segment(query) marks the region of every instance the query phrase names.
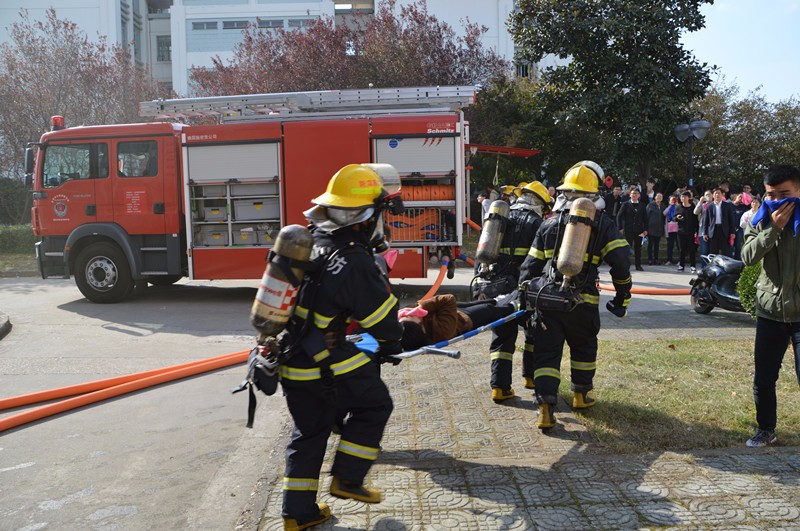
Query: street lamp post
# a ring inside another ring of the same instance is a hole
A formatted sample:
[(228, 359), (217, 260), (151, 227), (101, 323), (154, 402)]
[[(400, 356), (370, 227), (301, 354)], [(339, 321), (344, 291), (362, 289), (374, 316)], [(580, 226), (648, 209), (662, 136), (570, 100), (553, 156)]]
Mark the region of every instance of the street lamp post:
[(674, 133), (677, 139), (681, 142), (686, 142), (688, 139), (688, 162), (687, 166), (688, 182), (689, 187), (693, 186), (693, 145), (695, 139), (700, 140), (704, 138), (712, 126), (709, 121), (702, 119), (693, 121), (688, 124), (683, 124), (675, 126)]

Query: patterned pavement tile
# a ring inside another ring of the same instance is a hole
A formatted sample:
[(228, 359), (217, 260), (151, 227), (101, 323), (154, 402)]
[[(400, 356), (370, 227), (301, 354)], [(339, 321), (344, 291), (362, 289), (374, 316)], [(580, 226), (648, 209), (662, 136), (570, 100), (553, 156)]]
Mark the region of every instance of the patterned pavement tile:
[[(369, 525), (368, 529), (375, 531), (422, 531), (424, 528), (421, 515), (411, 520), (402, 520), (392, 515), (388, 514), (375, 513), (370, 515)], [(347, 527), (343, 529), (362, 529), (359, 527)], [(421, 522), (419, 523), (411, 523), (413, 522)]]
[(572, 462), (561, 464), (558, 468), (559, 472), (563, 474), (567, 477), (574, 480), (598, 480), (608, 478), (608, 473), (605, 466), (599, 463), (585, 462), (580, 462)]
[(568, 480), (567, 484), (574, 497), (581, 503), (599, 503), (605, 501), (616, 503), (624, 502), (625, 498), (622, 494), (617, 485), (609, 482), (593, 480)]
[(541, 506), (528, 509), (537, 528), (543, 531), (563, 531), (569, 529), (593, 529), (589, 519), (583, 515), (579, 509), (565, 506)]
[(685, 460), (676, 460), (670, 457), (668, 453), (659, 457), (660, 458), (650, 465), (649, 472), (660, 476), (672, 478), (687, 478), (696, 474), (697, 469), (694, 464)]
[(724, 471), (720, 471), (716, 469), (707, 469), (705, 472), (707, 477), (724, 492), (730, 494), (748, 494), (761, 491), (766, 486), (754, 476)]
[(591, 529), (599, 529), (620, 530), (637, 529), (639, 525), (639, 516), (632, 506), (621, 503), (601, 503), (597, 504), (588, 504), (582, 505), (583, 510), (588, 520), (591, 524)]
[(514, 485), (484, 485), (476, 486), (470, 485), (469, 489), (473, 507), (480, 509), (490, 509), (506, 506), (523, 507), (523, 502), (519, 489)]
[(529, 507), (535, 508), (540, 506), (549, 505), (562, 505), (572, 503), (572, 495), (564, 482), (560, 481), (558, 477), (554, 477), (549, 480), (538, 482), (531, 484), (521, 484), (520, 487), (524, 504)]
[(419, 470), (416, 472), (419, 488), (450, 487), (462, 486), (466, 484), (466, 480), (464, 472), (461, 468), (451, 467), (445, 467), (441, 468), (435, 468), (428, 470)]
[(639, 480), (633, 480), (625, 481), (620, 484), (620, 491), (628, 498), (635, 501), (652, 500), (660, 500), (667, 499), (669, 495), (669, 489), (666, 483), (649, 479), (643, 479)]
[(722, 489), (712, 482), (702, 476), (696, 475), (689, 478), (675, 478), (670, 487), (670, 493), (673, 498), (692, 498), (718, 496), (723, 493)]
[(747, 518), (746, 512), (743, 506), (738, 503), (734, 497), (719, 497), (717, 498), (709, 498), (693, 499), (688, 502), (688, 508), (702, 523), (712, 525), (729, 525), (743, 523)]
[(641, 503), (636, 506), (636, 510), (645, 521), (662, 526), (697, 526), (699, 520), (687, 509), (679, 504), (672, 501), (651, 501)]
[(445, 509), (449, 510), (454, 509), (462, 509), (471, 507), (471, 502), (469, 493), (466, 486), (462, 486), (456, 487), (444, 487), (422, 488), (420, 494), (420, 501), (423, 513), (438, 511)]
[(476, 433), (488, 433), (491, 429), (491, 425), (487, 420), (473, 416), (467, 417), (462, 416), (458, 417), (453, 417), (453, 423), (455, 432), (459, 438)]
[(417, 479), (416, 474), (413, 470), (401, 469), (393, 466), (377, 465), (371, 469), (369, 476), (371, 485), (377, 488), (384, 489), (400, 489), (413, 490), (417, 488)]
[(741, 498), (741, 502), (749, 515), (760, 520), (773, 521), (796, 521), (800, 516), (800, 512), (797, 507), (788, 506), (786, 500), (776, 497), (765, 495), (756, 495)]
[(466, 469), (466, 480), (469, 485), (479, 486), (490, 485), (506, 485), (513, 484), (513, 473), (509, 468), (501, 465), (485, 465), (477, 464)]
[(545, 481), (552, 478), (553, 474), (553, 466), (549, 464), (529, 464), (531, 465), (519, 466), (515, 466), (512, 470), (513, 476), (520, 484), (527, 483), (535, 483), (541, 481)]

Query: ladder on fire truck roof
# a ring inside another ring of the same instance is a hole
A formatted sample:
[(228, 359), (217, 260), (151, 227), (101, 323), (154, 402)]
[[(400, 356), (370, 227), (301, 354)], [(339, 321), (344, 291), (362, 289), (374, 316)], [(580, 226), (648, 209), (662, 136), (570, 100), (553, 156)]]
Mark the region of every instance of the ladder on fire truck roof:
[(473, 104), (477, 89), (473, 86), (438, 86), (432, 87), (378, 88), (296, 92), (157, 100), (140, 103), (139, 112), (141, 117), (170, 118), (175, 119), (208, 116), (217, 116), (220, 122), (259, 121), (274, 119), (285, 119), (292, 116), (335, 115), (348, 114), (405, 113), (439, 111), (453, 111)]

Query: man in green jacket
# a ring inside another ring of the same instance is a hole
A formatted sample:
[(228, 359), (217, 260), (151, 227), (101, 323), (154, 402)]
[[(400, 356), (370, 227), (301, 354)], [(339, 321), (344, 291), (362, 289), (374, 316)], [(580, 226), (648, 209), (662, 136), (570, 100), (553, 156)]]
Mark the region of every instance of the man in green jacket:
[(756, 285), (756, 308), (757, 324), (754, 348), (755, 373), (753, 390), (758, 428), (754, 436), (745, 443), (749, 447), (764, 447), (777, 441), (775, 431), (777, 419), (776, 383), (784, 355), (790, 342), (793, 346), (796, 372), (800, 384), (800, 238), (796, 234), (797, 228), (793, 220), (800, 195), (800, 170), (787, 164), (768, 168), (764, 179), (766, 203), (788, 199), (778, 206), (774, 205), (756, 226), (747, 225), (741, 254), (743, 262), (748, 266), (762, 261), (762, 271)]

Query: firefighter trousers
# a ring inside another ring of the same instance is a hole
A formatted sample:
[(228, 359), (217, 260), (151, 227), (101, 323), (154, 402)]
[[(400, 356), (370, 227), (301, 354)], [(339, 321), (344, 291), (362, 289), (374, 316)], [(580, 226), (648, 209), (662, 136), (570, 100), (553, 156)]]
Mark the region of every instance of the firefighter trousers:
[(371, 362), (357, 370), (334, 378), (336, 395), (324, 392), (321, 380), (297, 381), (283, 379), (281, 383), (294, 424), (291, 440), (287, 447), (284, 480), (282, 513), (284, 517), (303, 519), (319, 514), (316, 504), (320, 472), (332, 426), (336, 418), (341, 418), (345, 412), (349, 413), (348, 421), (343, 426), (331, 473), (348, 482), (361, 484), (370, 468), (377, 458), (384, 429), (393, 409), (393, 404), (388, 389), (380, 377), (377, 363)]
[[(514, 320), (499, 326), (493, 330), (492, 340), (490, 344), (491, 372), (490, 384), (492, 388), (499, 388), (507, 390), (512, 386), (513, 355), (515, 351), (519, 326), (524, 326), (528, 316), (524, 315)], [(526, 340), (523, 355), (523, 377), (533, 377), (533, 344), (526, 335)]]
[(570, 351), (570, 367), (571, 387), (573, 391), (590, 391), (593, 387), (593, 378), (595, 374), (598, 342), (597, 338), (600, 328), (600, 319), (598, 306), (582, 302), (571, 312), (541, 312), (541, 323), (532, 324), (526, 332), (526, 342), (533, 343), (533, 371), (537, 400), (541, 403), (556, 404), (561, 376), (560, 371), (564, 345), (568, 344)]

